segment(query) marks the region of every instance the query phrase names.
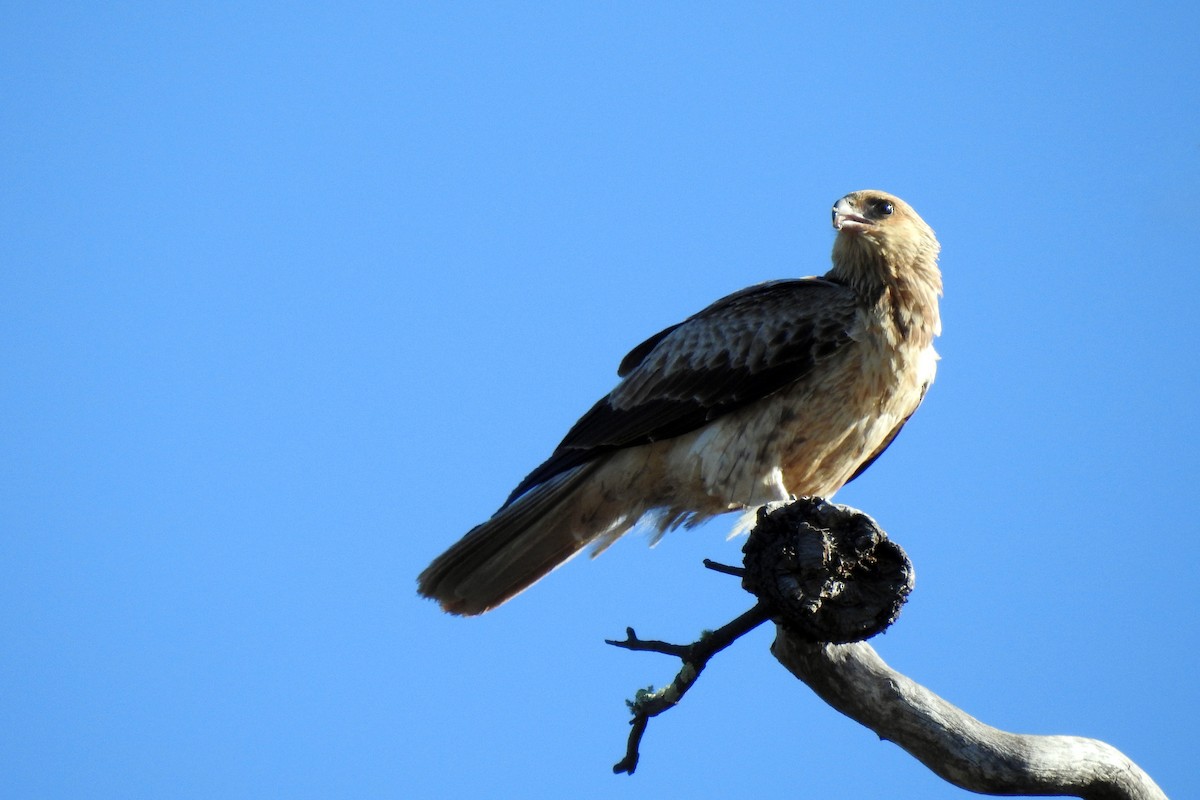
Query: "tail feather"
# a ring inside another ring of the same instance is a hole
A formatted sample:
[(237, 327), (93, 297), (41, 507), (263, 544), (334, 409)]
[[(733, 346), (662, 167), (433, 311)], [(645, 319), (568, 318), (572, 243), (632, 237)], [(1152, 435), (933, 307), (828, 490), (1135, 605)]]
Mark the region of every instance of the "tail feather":
[(420, 594), (438, 601), (447, 612), (464, 615), (477, 615), (497, 606), (514, 596), (572, 557), (609, 526), (602, 524), (598, 530), (581, 530), (578, 521), (579, 509), (574, 501), (594, 468), (592, 464), (575, 468), (536, 487), (499, 511), (489, 520), (476, 527), (430, 564), (418, 579)]

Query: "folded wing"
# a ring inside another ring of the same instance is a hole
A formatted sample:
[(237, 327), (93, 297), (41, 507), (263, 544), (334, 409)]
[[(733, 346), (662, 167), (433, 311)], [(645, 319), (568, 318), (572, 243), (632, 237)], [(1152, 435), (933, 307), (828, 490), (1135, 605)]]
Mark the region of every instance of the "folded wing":
[(764, 283), (727, 296), (679, 324), (662, 331), (634, 348), (621, 363), (622, 381), (579, 420), (548, 459), (526, 477), (505, 502), (505, 507), (535, 486), (608, 452), (684, 435), (721, 416), (763, 398), (807, 376), (852, 345), (857, 306), (855, 293), (841, 284), (820, 277)]

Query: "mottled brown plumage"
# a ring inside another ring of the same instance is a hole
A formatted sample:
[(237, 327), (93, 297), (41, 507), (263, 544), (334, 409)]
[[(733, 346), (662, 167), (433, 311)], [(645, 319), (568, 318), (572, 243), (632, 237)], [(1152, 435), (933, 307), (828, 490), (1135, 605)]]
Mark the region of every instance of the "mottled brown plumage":
[(734, 293), (634, 348), (619, 366), (620, 383), (577, 422), (548, 460), (521, 482), (498, 512), (437, 558), (419, 577), (419, 591), (455, 614), (479, 614), (501, 604), (591, 543), (600, 551), (644, 517), (661, 533), (674, 527), (694, 525), (715, 515), (803, 495), (829, 496), (867, 467), (888, 446), (921, 401), (934, 376), (937, 357), (931, 342), (940, 333), (938, 244), (932, 231), (904, 201), (873, 189), (849, 194), (834, 206), (833, 268), (823, 277), (769, 282)]

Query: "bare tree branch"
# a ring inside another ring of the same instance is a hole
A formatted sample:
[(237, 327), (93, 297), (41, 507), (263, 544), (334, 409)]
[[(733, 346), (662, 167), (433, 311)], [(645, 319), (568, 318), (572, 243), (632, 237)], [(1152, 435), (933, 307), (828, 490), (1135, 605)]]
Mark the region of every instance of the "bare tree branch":
[(778, 624), (772, 652), (784, 666), (834, 708), (906, 750), (941, 777), (962, 788), (985, 794), (1075, 796), (1092, 800), (1166, 800), (1162, 791), (1144, 771), (1112, 746), (1098, 740), (1068, 736), (1017, 735), (988, 726), (888, 666), (864, 640), (887, 628), (896, 618), (913, 585), (913, 570), (904, 552), (866, 514), (816, 498), (803, 498), (773, 511), (762, 511), (745, 547), (745, 570), (706, 563), (708, 567), (742, 577), (743, 586), (760, 598), (754, 609), (689, 646), (640, 639), (628, 628), (626, 641), (608, 643), (634, 650), (659, 652), (681, 658), (685, 664), (672, 684), (657, 692), (643, 690), (630, 705), (634, 715), (625, 759), (613, 771), (633, 773), (638, 761), (638, 746), (650, 718), (677, 704), (712, 656), (769, 617)]
[(804, 641), (780, 626), (772, 650), (778, 661), (834, 708), (903, 748), (945, 780), (970, 791), (998, 795), (1065, 795), (1097, 800), (1166, 800), (1165, 794), (1143, 770), (1112, 746), (1098, 740), (1080, 737), (1013, 734), (988, 726), (887, 665), (868, 643), (826, 644)]

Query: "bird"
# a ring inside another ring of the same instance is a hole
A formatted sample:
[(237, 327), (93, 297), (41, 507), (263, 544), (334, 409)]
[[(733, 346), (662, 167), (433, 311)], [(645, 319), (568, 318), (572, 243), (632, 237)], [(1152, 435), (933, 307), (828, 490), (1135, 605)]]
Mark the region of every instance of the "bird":
[(673, 529), (693, 526), (724, 513), (742, 511), (748, 520), (755, 509), (801, 496), (828, 497), (866, 470), (889, 446), (923, 400), (935, 376), (938, 358), (932, 341), (941, 334), (939, 244), (932, 228), (902, 199), (877, 189), (847, 193), (832, 206), (832, 268), (822, 276), (767, 281), (733, 293), (636, 345), (619, 364), (617, 385), (578, 420), (547, 460), (526, 476), (491, 518), (472, 529), (420, 573), (417, 591), (454, 615), (475, 616), (508, 601), (591, 544), (596, 555), (641, 522), (656, 538)]

